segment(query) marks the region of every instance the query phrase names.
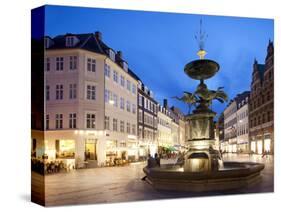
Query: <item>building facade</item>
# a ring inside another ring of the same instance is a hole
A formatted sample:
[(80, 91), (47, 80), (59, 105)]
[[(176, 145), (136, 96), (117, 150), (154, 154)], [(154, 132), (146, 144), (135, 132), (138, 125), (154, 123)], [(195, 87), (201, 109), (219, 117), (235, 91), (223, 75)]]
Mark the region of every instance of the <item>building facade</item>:
[(237, 119), (236, 115), (237, 109), (237, 105), (236, 101), (232, 100), (231, 100), (227, 107), (224, 111), (224, 139), (222, 143), (221, 144), (221, 150), (224, 152), (237, 152)]
[(149, 154), (153, 155), (156, 153), (157, 149), (157, 103), (155, 99), (154, 100), (153, 92), (150, 90), (139, 80), (138, 83), (138, 133), (140, 152), (140, 157), (144, 158)]
[(158, 129), (157, 136), (158, 134), (157, 139), (158, 147), (169, 147), (174, 145), (173, 142), (171, 129), (171, 125), (172, 119), (170, 116), (170, 111), (166, 108), (160, 105), (158, 105), (158, 113), (157, 117), (158, 120), (157, 131)]
[(238, 96), (236, 102), (237, 100), (237, 151), (240, 153), (248, 153), (249, 151), (249, 107), (250, 93), (251, 92), (247, 91)]
[(51, 160), (58, 159), (64, 160), (74, 166), (78, 167), (83, 165), (86, 161), (89, 166), (104, 166), (113, 162), (115, 158), (130, 160), (138, 160), (137, 121), (137, 79), (135, 74), (128, 68), (128, 64), (123, 58), (121, 52), (116, 52), (105, 44), (102, 40), (101, 33), (97, 32), (94, 34), (80, 34), (76, 35), (72, 34), (60, 35), (53, 38), (45, 37), (44, 41), (45, 45), (45, 68), (44, 66), (45, 101), (44, 114), (45, 118), (44, 137), (38, 138), (36, 133), (32, 133), (32, 147), (35, 151), (35, 156), (40, 157), (43, 155)]
[(185, 131), (185, 124), (184, 115), (180, 110), (180, 109), (173, 106), (173, 107), (170, 108), (171, 114), (172, 119), (173, 117), (173, 122), (175, 122), (178, 126), (178, 142), (177, 140), (178, 145), (183, 146), (185, 145), (185, 136), (186, 138)]
[(221, 147), (222, 142), (223, 144), (224, 138), (224, 113), (221, 113), (216, 124), (217, 133), (218, 135), (219, 145), (219, 149), (222, 150)]
[(230, 102), (227, 107), (224, 111), (223, 116), (220, 121), (221, 122), (224, 118), (224, 138), (222, 143), (221, 141), (221, 150), (225, 152), (236, 153), (243, 153), (241, 152), (247, 153), (249, 148), (249, 128), (248, 121), (249, 117), (248, 106), (250, 95), (250, 91), (246, 91), (239, 94), (232, 100)]
[(274, 49), (273, 42), (270, 40), (267, 49), (267, 54), (265, 60), (265, 64), (260, 64), (255, 60), (253, 67), (251, 87), (250, 106), (250, 149), (252, 153), (262, 154), (266, 152), (267, 153), (274, 154)]

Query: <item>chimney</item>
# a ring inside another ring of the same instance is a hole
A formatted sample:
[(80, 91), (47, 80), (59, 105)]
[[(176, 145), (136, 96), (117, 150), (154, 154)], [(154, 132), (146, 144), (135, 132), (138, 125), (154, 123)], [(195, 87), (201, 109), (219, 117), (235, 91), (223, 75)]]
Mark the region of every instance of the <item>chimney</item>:
[(117, 51), (117, 54), (122, 60), (123, 56), (122, 51)]
[(95, 36), (98, 40), (102, 40), (102, 33), (98, 31), (95, 32)]
[(168, 109), (168, 100), (166, 99), (163, 100), (163, 105), (165, 109)]

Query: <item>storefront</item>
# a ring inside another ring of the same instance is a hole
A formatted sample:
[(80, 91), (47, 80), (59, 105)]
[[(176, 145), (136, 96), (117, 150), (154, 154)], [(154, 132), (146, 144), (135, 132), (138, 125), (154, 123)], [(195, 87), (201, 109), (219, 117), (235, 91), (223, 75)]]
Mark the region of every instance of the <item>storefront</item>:
[(264, 137), (264, 151), (268, 153), (272, 153), (273, 145), (272, 146), (272, 141), (270, 137), (270, 134), (265, 134)]
[(254, 153), (259, 154), (268, 153), (272, 153), (273, 146), (272, 145), (272, 141), (270, 135), (271, 134), (265, 134), (262, 140), (262, 136), (255, 137), (252, 139), (257, 139), (251, 141), (251, 151)]
[(263, 141), (262, 140), (258, 140), (257, 143), (257, 154), (262, 154), (263, 152)]
[(248, 144), (246, 143), (240, 143), (242, 144), (238, 144), (238, 148), (237, 152), (242, 153), (248, 153)]
[(97, 160), (97, 139), (86, 139), (85, 142), (85, 158), (86, 162), (88, 160)]
[(251, 141), (251, 151), (252, 153), (256, 153), (256, 142), (255, 141)]

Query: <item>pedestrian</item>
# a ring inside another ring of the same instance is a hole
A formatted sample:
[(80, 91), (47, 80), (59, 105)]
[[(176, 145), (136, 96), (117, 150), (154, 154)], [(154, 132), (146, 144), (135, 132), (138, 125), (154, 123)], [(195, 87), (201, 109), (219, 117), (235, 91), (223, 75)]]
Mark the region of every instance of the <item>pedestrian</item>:
[(157, 153), (155, 153), (154, 158), (156, 162), (157, 165), (160, 166), (160, 158)]
[(157, 166), (157, 164), (155, 158), (153, 158), (150, 154), (148, 155), (147, 166), (148, 168), (152, 168)]

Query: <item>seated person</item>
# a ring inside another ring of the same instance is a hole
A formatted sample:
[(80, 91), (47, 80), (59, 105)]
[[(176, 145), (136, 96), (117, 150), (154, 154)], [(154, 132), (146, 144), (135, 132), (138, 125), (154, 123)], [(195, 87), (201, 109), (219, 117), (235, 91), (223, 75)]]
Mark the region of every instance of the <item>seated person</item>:
[(157, 166), (157, 163), (155, 159), (149, 154), (148, 156), (147, 165), (148, 168), (152, 168)]

